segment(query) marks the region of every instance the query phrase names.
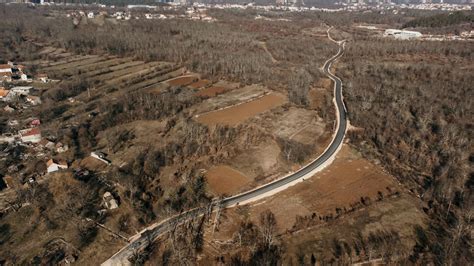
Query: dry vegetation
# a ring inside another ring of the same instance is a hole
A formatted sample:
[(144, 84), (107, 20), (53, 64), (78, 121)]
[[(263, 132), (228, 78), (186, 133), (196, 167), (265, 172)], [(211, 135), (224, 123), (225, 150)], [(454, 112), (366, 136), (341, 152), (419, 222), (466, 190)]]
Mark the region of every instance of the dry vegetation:
[[(398, 263), (468, 264), (471, 260), (472, 172), (472, 55), (470, 43), (459, 43), (380, 40), (344, 27), (353, 23), (401, 25), (417, 14), (408, 11), (406, 16), (340, 13), (336, 15), (323, 13), (282, 14), (270, 12), (267, 16), (274, 18), (285, 16), (292, 21), (255, 20), (255, 12), (212, 10), (216, 23), (193, 22), (184, 20), (146, 21), (74, 25), (65, 17), (50, 17), (53, 9), (0, 6), (1, 58), (25, 63), (32, 74), (44, 72), (60, 82), (38, 86), (43, 105), (15, 114), (19, 120), (35, 115), (41, 118), (43, 135), (69, 145), (70, 150), (62, 155), (72, 166), (90, 169), (90, 175), (79, 178), (69, 170), (51, 178), (48, 174), (37, 186), (15, 190), (22, 207), (0, 217), (0, 262), (19, 264), (55, 264), (67, 257), (76, 257), (81, 264), (97, 263), (117, 251), (123, 242), (116, 235), (97, 227), (95, 222), (102, 223), (116, 233), (129, 236), (151, 223), (193, 207), (207, 205), (214, 196), (238, 192), (274, 178), (306, 162), (324, 149), (332, 129), (331, 85), (319, 69), (337, 47), (326, 39), (324, 22), (337, 26), (333, 37), (350, 39), (342, 65), (338, 62), (337, 71), (345, 83), (345, 98), (352, 124), (359, 128), (349, 133), (350, 144), (375, 164), (365, 160), (351, 150), (325, 172), (255, 207), (244, 206), (223, 213), (215, 233), (211, 217), (199, 218), (173, 230), (160, 241), (134, 256), (134, 263), (175, 264), (179, 262), (245, 265), (307, 264), (312, 263), (343, 264), (377, 258)], [(1, 170), (18, 165), (24, 181), (34, 173), (46, 171), (40, 157), (25, 162), (20, 155), (32, 150), (20, 146), (8, 149), (8, 159), (1, 161)], [(101, 195), (108, 190), (120, 201), (119, 210), (102, 212)], [(88, 156), (94, 150), (106, 151), (113, 163), (109, 166), (99, 165)], [(225, 187), (217, 175), (223, 169), (238, 177)], [(279, 98), (262, 107), (257, 98), (269, 93)], [(225, 119), (200, 121), (206, 113), (223, 115)], [(2, 115), (1, 132), (8, 131), (6, 121), (14, 115)], [(403, 184), (399, 186), (378, 164)], [(204, 168), (211, 174), (208, 188)]]
[[(426, 216), (413, 196), (408, 193), (394, 178), (386, 173), (378, 166), (364, 159), (352, 148), (345, 145), (333, 164), (325, 170), (311, 178), (269, 198), (261, 200), (253, 205), (238, 206), (221, 212), (217, 218), (213, 215), (204, 228), (204, 243), (203, 253), (198, 262), (202, 264), (224, 263), (232, 265), (242, 263), (246, 265), (262, 260), (269, 261), (274, 265), (271, 259), (277, 258), (279, 263), (287, 265), (302, 264), (356, 263), (374, 259), (385, 262), (408, 263), (408, 256), (416, 245), (416, 232), (426, 228)], [(262, 230), (262, 217), (271, 217), (274, 221), (271, 232)], [(261, 239), (266, 239), (272, 242), (271, 248), (261, 247)]]
[[(472, 67), (473, 58), (471, 42), (403, 42), (391, 40), (376, 40), (365, 37), (356, 37), (347, 50), (344, 67), (339, 72), (346, 80), (350, 80), (346, 87), (345, 94), (352, 124), (363, 129), (350, 135), (351, 140), (367, 157), (381, 160), (388, 170), (404, 184), (418, 194), (426, 204), (425, 211), (431, 218), (430, 227), (425, 231), (419, 233), (420, 246), (416, 247), (411, 257), (412, 261), (433, 261), (438, 264), (463, 264), (472, 259), (472, 253), (467, 247), (470, 240), (469, 230), (472, 213), (472, 144), (473, 105), (472, 82), (474, 78)], [(433, 256), (425, 256), (426, 252)]]
[[(104, 259), (121, 245), (121, 240), (87, 219), (101, 223), (112, 231), (128, 237), (146, 225), (187, 209), (205, 204), (222, 192), (228, 194), (252, 187), (266, 179), (288, 171), (293, 165), (314, 157), (320, 150), (307, 146), (304, 155), (288, 155), (291, 144), (300, 145), (297, 140), (289, 140), (287, 135), (275, 139), (273, 130), (260, 127), (254, 118), (262, 115), (271, 118), (274, 111), (284, 112), (290, 107), (299, 107), (305, 119), (312, 120), (324, 107), (311, 107), (305, 99), (307, 93), (321, 75), (319, 68), (335, 47), (325, 39), (302, 38), (311, 51), (291, 50), (300, 28), (283, 22), (279, 31), (266, 32), (266, 23), (243, 18), (246, 28), (238, 31), (235, 23), (204, 23), (181, 20), (132, 22), (119, 25), (111, 23), (73, 26), (72, 22), (63, 18), (43, 16), (50, 9), (13, 9), (2, 5), (0, 12), (6, 19), (0, 25), (6, 45), (1, 57), (24, 63), (33, 74), (42, 72), (59, 81), (37, 86), (44, 104), (23, 112), (17, 119), (34, 115), (40, 115), (43, 136), (68, 145), (71, 149), (58, 156), (69, 161), (71, 167), (64, 185), (53, 189), (49, 174), (40, 178), (40, 191), (49, 197), (36, 197), (40, 205), (32, 205), (4, 215), (1, 222), (5, 238), (0, 256), (7, 261), (26, 264), (37, 263), (56, 263), (67, 257), (72, 246), (79, 252), (71, 253), (80, 263), (89, 264)], [(223, 191), (208, 189), (202, 169), (211, 169), (216, 165), (227, 165), (249, 175), (246, 183), (232, 182)], [(195, 115), (217, 109), (232, 110), (228, 117), (237, 121), (230, 126), (217, 123), (208, 126), (195, 121)], [(26, 163), (17, 155), (27, 151), (11, 150), (12, 158), (1, 165), (4, 170), (14, 163), (32, 169), (24, 173), (24, 181), (35, 172), (35, 166), (41, 159)], [(268, 55), (279, 49), (276, 45), (263, 50), (257, 39), (275, 39), (287, 47), (286, 58), (279, 56), (278, 63), (273, 63)], [(119, 200), (119, 210), (102, 212), (101, 196), (108, 190)], [(71, 220), (56, 221), (61, 214), (61, 204), (68, 205), (82, 227), (71, 229)], [(102, 165), (88, 155), (95, 150), (105, 151), (112, 162), (111, 166)], [(36, 213), (37, 227), (19, 218), (27, 208)], [(84, 207), (80, 198), (82, 189), (91, 190), (90, 203)], [(301, 85), (296, 78), (286, 77), (290, 68), (307, 79)], [(64, 241), (59, 248), (55, 245), (46, 251), (42, 249), (52, 238)], [(80, 177), (73, 174), (76, 168), (88, 169), (90, 175)], [(16, 249), (28, 239), (37, 239), (24, 249)], [(20, 195), (31, 193), (32, 187), (19, 190)], [(22, 203), (28, 204), (33, 198), (21, 196)], [(15, 17), (29, 17), (20, 22)], [(305, 61), (298, 62), (297, 58), (305, 56)], [(59, 225), (48, 227), (52, 220)], [(109, 245), (104, 243), (109, 239), (114, 239)], [(232, 105), (243, 112), (235, 112)], [(78, 185), (81, 190), (73, 193)]]

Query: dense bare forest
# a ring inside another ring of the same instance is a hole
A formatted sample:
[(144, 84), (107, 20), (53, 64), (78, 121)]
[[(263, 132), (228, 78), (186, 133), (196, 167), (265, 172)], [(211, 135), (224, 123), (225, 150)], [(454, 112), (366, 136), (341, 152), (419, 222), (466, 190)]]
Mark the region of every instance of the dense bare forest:
[[(415, 191), (426, 203), (425, 211), (432, 218), (430, 227), (427, 231), (419, 230), (419, 242), (411, 257), (413, 262), (422, 260), (424, 264), (432, 259), (437, 264), (465, 264), (472, 260), (472, 254), (469, 248), (472, 213), (473, 188), (472, 157), (473, 92), (471, 88), (474, 78), (472, 70), (472, 44), (463, 42), (403, 42), (391, 40), (377, 41), (365, 38), (358, 38), (348, 45), (344, 69), (340, 72), (348, 82), (345, 92), (352, 124), (364, 130), (350, 135), (355, 145), (368, 156), (382, 160), (387, 169), (402, 182)], [(427, 252), (434, 257), (421, 255)]]

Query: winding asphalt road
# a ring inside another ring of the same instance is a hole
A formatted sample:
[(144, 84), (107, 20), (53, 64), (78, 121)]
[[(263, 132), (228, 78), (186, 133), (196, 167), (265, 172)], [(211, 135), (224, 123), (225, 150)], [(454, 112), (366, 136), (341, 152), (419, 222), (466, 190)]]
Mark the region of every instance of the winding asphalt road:
[[(319, 157), (296, 172), (290, 174), (277, 180), (252, 190), (214, 202), (214, 206), (220, 205), (220, 208), (230, 207), (255, 201), (274, 194), (308, 178), (312, 177), (315, 173), (320, 171), (334, 160), (338, 150), (341, 148), (347, 127), (346, 108), (343, 101), (342, 90), (342, 81), (330, 71), (332, 65), (344, 52), (345, 41), (336, 42), (330, 37), (328, 29), (328, 35), (329, 39), (337, 43), (339, 47), (337, 54), (327, 60), (323, 67), (325, 73), (334, 83), (334, 102), (336, 109), (337, 130), (335, 132), (331, 143)], [(130, 243), (115, 254), (101, 265), (105, 266), (128, 265), (132, 264), (128, 260), (136, 251), (145, 248), (149, 243), (170, 230), (177, 224), (179, 224), (189, 219), (206, 213), (210, 209), (204, 208), (196, 208), (152, 225), (148, 227), (130, 239)]]

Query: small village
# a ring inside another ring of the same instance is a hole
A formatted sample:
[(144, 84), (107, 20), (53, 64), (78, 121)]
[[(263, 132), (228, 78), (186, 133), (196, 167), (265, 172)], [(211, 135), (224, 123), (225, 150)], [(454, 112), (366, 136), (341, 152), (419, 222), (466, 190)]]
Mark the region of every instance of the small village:
[[(60, 142), (57, 137), (43, 132), (40, 118), (32, 115), (32, 108), (41, 108), (40, 86), (53, 85), (59, 81), (50, 79), (47, 74), (41, 73), (30, 75), (27, 68), (23, 65), (12, 62), (8, 62), (0, 65), (0, 105), (6, 119), (1, 122), (0, 147), (1, 161), (9, 161), (7, 172), (0, 175), (0, 194), (6, 193), (31, 186), (46, 179), (52, 174), (69, 171), (78, 179), (84, 178), (90, 174), (88, 170), (75, 165), (73, 161), (67, 160), (61, 155), (69, 150), (69, 146)], [(106, 166), (111, 164), (104, 152), (94, 151), (90, 153), (90, 159)], [(119, 206), (109, 192), (105, 192), (104, 197), (104, 206), (113, 210)], [(0, 213), (10, 210), (12, 206), (5, 206), (1, 204)], [(28, 164), (33, 160), (37, 162), (32, 166)]]
[[(160, 20), (171, 19), (178, 19), (197, 20), (207, 22), (214, 22), (217, 20), (207, 14), (208, 8), (200, 5), (194, 5), (194, 6), (185, 8), (179, 7), (178, 10), (176, 6), (162, 7), (162, 9), (154, 8), (145, 8), (141, 7), (137, 8), (130, 5), (127, 9), (119, 10), (106, 10), (96, 11), (76, 10), (68, 11), (65, 16), (72, 19), (74, 24), (78, 24), (83, 20), (90, 20), (94, 21), (105, 19), (116, 21), (124, 21), (145, 19), (150, 20), (156, 19)], [(65, 14), (60, 14), (58, 15), (62, 16)]]

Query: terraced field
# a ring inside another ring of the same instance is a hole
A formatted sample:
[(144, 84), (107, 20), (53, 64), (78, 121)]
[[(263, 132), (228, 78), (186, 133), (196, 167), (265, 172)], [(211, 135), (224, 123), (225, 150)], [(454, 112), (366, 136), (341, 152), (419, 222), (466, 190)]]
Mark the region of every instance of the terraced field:
[[(109, 55), (79, 55), (67, 53), (64, 49), (46, 46), (40, 52), (44, 59), (28, 62), (26, 64), (39, 66), (39, 71), (48, 74), (49, 77), (60, 81), (83, 80), (87, 82), (90, 86), (88, 93), (88, 98), (95, 98), (106, 93), (109, 94), (114, 92), (123, 91), (131, 92), (143, 89), (151, 93), (155, 93), (159, 94), (171, 87), (175, 86), (185, 86), (192, 90), (196, 91), (196, 95), (205, 98), (217, 96), (219, 94), (232, 90), (235, 85), (227, 86), (225, 81), (215, 83), (206, 79), (201, 79), (199, 74), (187, 72), (186, 68), (169, 62), (147, 62), (136, 60), (131, 57), (121, 58)], [(233, 95), (229, 95), (229, 100), (235, 102)], [(78, 95), (77, 98), (84, 101), (82, 95)], [(260, 88), (256, 91), (261, 92)]]
[[(164, 81), (180, 79), (182, 75), (186, 72), (186, 69), (178, 65), (167, 62), (145, 62), (136, 60), (130, 57), (124, 58), (120, 58), (108, 55), (75, 55), (65, 52), (63, 49), (51, 47), (44, 47), (40, 53), (47, 60), (40, 60), (32, 62), (27, 62), (27, 64), (35, 64), (39, 66), (39, 70), (47, 74), (54, 79), (60, 80), (60, 83), (75, 80), (83, 80), (91, 85), (88, 93), (88, 97), (96, 97), (103, 94), (118, 91), (134, 91), (142, 89), (149, 89), (158, 88), (162, 91)], [(81, 100), (81, 94), (76, 97)]]

